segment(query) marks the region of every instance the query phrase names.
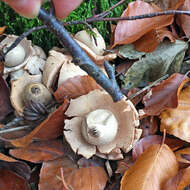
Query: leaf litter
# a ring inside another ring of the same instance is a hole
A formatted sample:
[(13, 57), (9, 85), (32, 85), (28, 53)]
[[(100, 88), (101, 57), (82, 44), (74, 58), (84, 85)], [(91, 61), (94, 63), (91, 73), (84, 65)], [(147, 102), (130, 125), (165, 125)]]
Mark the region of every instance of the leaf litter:
[[(117, 103), (112, 102), (110, 97), (105, 96), (101, 101), (99, 95), (106, 93), (95, 81), (72, 62), (72, 58), (65, 49), (53, 48), (46, 59), (39, 48), (32, 45), (33, 50), (45, 60), (41, 66), (42, 73), (38, 73), (40, 82), (44, 84), (55, 99), (48, 105), (40, 105), (39, 102), (31, 103), (26, 106), (22, 99), (22, 89), (17, 96), (23, 108), (17, 110), (15, 100), (9, 98), (17, 81), (11, 82), (4, 72), (4, 63), (2, 63), (0, 73), (0, 151), (0, 185), (3, 189), (28, 190), (33, 186), (35, 190), (89, 189), (96, 190), (126, 190), (163, 190), (182, 190), (190, 184), (189, 171), (190, 156), (189, 103), (189, 79), (188, 75), (189, 67), (189, 17), (185, 15), (167, 15), (131, 21), (119, 21), (113, 31), (111, 39), (113, 43), (108, 45), (112, 46), (114, 53), (104, 53), (105, 45), (104, 40), (98, 32), (103, 44), (98, 46), (101, 50), (101, 55), (97, 54), (98, 49), (92, 50), (96, 44), (91, 37), (83, 31), (88, 37), (88, 43), (83, 39), (78, 43), (101, 69), (106, 73), (102, 66), (103, 62), (108, 60), (116, 66), (116, 78), (126, 96), (135, 93), (147, 86), (137, 99), (127, 100), (127, 97)], [(138, 15), (166, 10), (189, 10), (190, 4), (188, 0), (149, 1), (145, 2), (139, 0), (129, 3), (121, 17)], [(107, 131), (108, 135), (112, 125), (117, 129), (115, 140), (106, 142), (101, 137), (102, 130), (97, 127), (110, 126)], [(85, 132), (80, 131), (85, 125), (86, 132), (90, 134), (91, 141), (86, 141)], [(166, 75), (169, 77), (151, 86), (152, 83)], [(23, 68), (15, 71), (14, 76), (23, 72)], [(94, 117), (94, 110), (98, 110), (99, 115)], [(5, 27), (2, 27), (0, 33), (4, 32)], [(36, 73), (30, 73), (31, 79)], [(18, 88), (24, 89), (22, 83)], [(19, 126), (25, 129), (19, 131)], [(96, 138), (103, 142), (99, 144)], [(108, 118), (112, 118), (110, 124)], [(126, 122), (122, 124), (121, 120)]]

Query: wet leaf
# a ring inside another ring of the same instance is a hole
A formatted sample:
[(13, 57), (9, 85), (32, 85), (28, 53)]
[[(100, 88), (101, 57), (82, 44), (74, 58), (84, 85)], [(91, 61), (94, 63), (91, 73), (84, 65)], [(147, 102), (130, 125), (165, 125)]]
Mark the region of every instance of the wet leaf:
[[(145, 34), (149, 32), (154, 29), (159, 28), (170, 25), (173, 21), (173, 16), (168, 16), (164, 15), (166, 16), (161, 16), (150, 18), (142, 19), (131, 21), (119, 21), (115, 30), (115, 35), (114, 46), (124, 44), (128, 44), (132, 43), (137, 40)], [(146, 14), (160, 11), (159, 7), (154, 6), (154, 7), (147, 3), (142, 1), (136, 1), (128, 4), (128, 8), (122, 13), (122, 17), (126, 16), (130, 16)]]
[(9, 170), (1, 169), (0, 170), (0, 184), (1, 190), (28, 190), (30, 189), (28, 184), (25, 179), (20, 176), (17, 174)]
[[(148, 136), (141, 139), (137, 142), (132, 151), (133, 160), (135, 160), (148, 148), (153, 144), (162, 144), (163, 140), (163, 137), (158, 135), (151, 135), (153, 136)], [(185, 143), (185, 142), (178, 139), (174, 139), (172, 138), (166, 137), (164, 143), (168, 145), (173, 151), (179, 148), (180, 147), (182, 147)]]
[(128, 70), (125, 75), (125, 77), (123, 81), (123, 88), (128, 89), (133, 88), (131, 87), (143, 86), (147, 85), (148, 82), (152, 82), (160, 78), (166, 74), (170, 74), (181, 71), (180, 70), (181, 64), (183, 60), (187, 47), (188, 47), (186, 42), (177, 40), (176, 41), (175, 43), (165, 42), (161, 43), (156, 49), (154, 52), (150, 53), (146, 53), (145, 57), (140, 60), (135, 62)]
[(146, 114), (149, 115), (159, 115), (164, 109), (171, 108), (176, 108), (178, 104), (178, 96), (180, 91), (186, 82), (190, 81), (190, 79), (185, 75), (184, 75), (177, 73), (175, 73), (167, 79), (163, 81), (159, 84), (151, 89), (151, 90), (145, 97), (144, 95), (143, 101), (145, 108), (143, 109)]
[(187, 168), (182, 170), (180, 170), (177, 174), (177, 175), (171, 178), (164, 184), (163, 189), (164, 190), (184, 190), (184, 188), (190, 184), (190, 167)]
[(190, 102), (190, 86), (188, 86), (180, 92), (178, 102), (178, 107), (174, 109), (168, 108), (170, 109), (165, 110), (160, 114), (161, 122), (160, 130), (163, 131), (165, 128), (166, 132), (167, 133), (173, 135), (179, 138), (188, 142), (190, 142), (190, 133), (189, 126)]
[(164, 145), (160, 145), (156, 144), (158, 145), (153, 145), (148, 148), (137, 160), (133, 166), (128, 170), (126, 172), (122, 178), (121, 183), (121, 190), (149, 190), (147, 189), (154, 190), (160, 190), (165, 182), (176, 174), (178, 170), (178, 166), (177, 161), (174, 154), (167, 145), (163, 144)]
[(24, 148), (14, 149), (10, 150), (10, 154), (15, 157), (19, 159), (20, 159), (36, 163), (40, 163), (46, 161), (53, 160), (61, 156), (63, 156), (64, 152), (64, 145), (62, 141), (60, 140), (51, 140), (47, 141), (43, 141), (35, 142), (32, 143), (28, 146)]
[(4, 119), (5, 116), (9, 114), (9, 113), (13, 111), (10, 100), (10, 92), (7, 84), (5, 80), (3, 79), (1, 75), (0, 76), (0, 120)]

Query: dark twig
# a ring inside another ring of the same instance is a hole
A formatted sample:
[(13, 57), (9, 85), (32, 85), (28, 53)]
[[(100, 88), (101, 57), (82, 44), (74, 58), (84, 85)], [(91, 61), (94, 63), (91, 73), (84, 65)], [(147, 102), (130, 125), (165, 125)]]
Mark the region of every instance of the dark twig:
[(49, 15), (46, 11), (41, 8), (39, 14), (39, 18), (48, 28), (51, 31), (57, 36), (61, 44), (68, 49), (68, 50), (72, 56), (75, 63), (80, 66), (80, 68), (87, 72), (87, 73), (95, 79), (97, 83), (101, 86), (110, 94), (114, 101), (118, 101), (122, 99), (123, 98), (123, 94), (122, 93), (118, 87), (113, 86), (112, 81), (109, 80), (98, 66), (94, 64), (90, 58), (87, 55), (73, 39), (65, 29), (58, 21), (56, 18), (51, 15)]

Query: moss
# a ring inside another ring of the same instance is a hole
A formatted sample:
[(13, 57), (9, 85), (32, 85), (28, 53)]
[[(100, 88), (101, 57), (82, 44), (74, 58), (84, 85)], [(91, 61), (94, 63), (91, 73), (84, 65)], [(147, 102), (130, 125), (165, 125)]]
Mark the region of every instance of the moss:
[[(37, 19), (28, 19), (20, 16), (16, 13), (4, 3), (0, 1), (0, 15), (4, 15), (3, 16), (0, 20), (0, 26), (2, 26), (6, 25), (7, 26), (6, 33), (19, 35), (33, 27), (42, 25), (41, 21), (36, 18)], [(89, 17), (93, 16), (93, 13), (98, 14), (105, 11), (118, 2), (118, 0), (85, 0), (82, 4), (65, 19), (65, 21), (78, 20), (83, 20)], [(57, 41), (56, 37), (47, 30), (39, 30), (41, 31), (34, 32), (27, 38), (31, 39), (33, 43), (42, 47), (46, 52), (54, 46), (59, 46), (58, 39)], [(110, 22), (95, 22), (97, 23), (92, 23), (92, 26), (97, 28), (99, 32), (103, 35), (107, 42), (109, 42), (110, 36)], [(126, 3), (117, 7), (113, 11), (108, 17), (119, 17), (123, 11), (126, 6), (127, 2), (133, 1), (131, 0), (126, 0)], [(66, 27), (68, 31), (74, 34), (75, 33), (83, 29), (86, 29), (86, 26), (81, 24), (80, 24), (72, 26), (68, 26)], [(48, 3), (47, 2), (44, 6), (46, 8), (50, 7)]]

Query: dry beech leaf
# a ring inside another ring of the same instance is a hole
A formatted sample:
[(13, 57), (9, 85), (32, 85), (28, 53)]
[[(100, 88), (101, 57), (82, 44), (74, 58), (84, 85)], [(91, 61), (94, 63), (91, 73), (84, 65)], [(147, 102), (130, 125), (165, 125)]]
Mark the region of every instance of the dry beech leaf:
[[(119, 21), (115, 30), (115, 37), (114, 46), (124, 44), (129, 44), (137, 40), (145, 34), (149, 32), (154, 29), (159, 28), (170, 25), (173, 21), (173, 16), (169, 16), (163, 15), (165, 16), (161, 16), (150, 18), (142, 19), (131, 21)], [(151, 6), (151, 4), (141, 1), (136, 1), (128, 4), (128, 8), (122, 13), (122, 17), (128, 16), (132, 16), (146, 14), (160, 11), (160, 9), (155, 7)]]
[(190, 81), (190, 79), (185, 75), (184, 75), (177, 73), (175, 73), (167, 79), (163, 81), (158, 85), (152, 88), (150, 92), (143, 98), (143, 102), (145, 106), (144, 111), (147, 115), (158, 115), (160, 114), (162, 110), (169, 108), (176, 108), (178, 104), (178, 97), (179, 93), (186, 82)]
[(170, 108), (165, 110), (160, 114), (161, 122), (160, 130), (162, 131), (166, 130), (166, 133), (173, 135), (179, 138), (188, 142), (190, 142), (190, 135), (189, 124), (190, 120), (189, 116), (190, 112), (190, 86), (188, 86), (180, 92), (178, 102), (178, 107), (174, 109), (172, 109)]
[(0, 168), (2, 169), (6, 169), (14, 172), (26, 179), (29, 180), (31, 171), (29, 166), (25, 163), (21, 161), (16, 160), (12, 158), (1, 153), (0, 154)]
[[(148, 136), (141, 139), (140, 139), (134, 147), (132, 151), (132, 155), (134, 161), (135, 160), (149, 147), (153, 144), (162, 144), (163, 140), (163, 137), (158, 135), (151, 135), (153, 136)], [(166, 137), (164, 143), (168, 145), (173, 151), (179, 148), (180, 147), (182, 147), (185, 143), (185, 142), (178, 139), (174, 139), (172, 138)]]
[(10, 154), (15, 157), (19, 159), (20, 159), (36, 163), (38, 163), (46, 161), (53, 160), (61, 156), (63, 156), (64, 152), (64, 146), (62, 141), (60, 140), (51, 140), (47, 141), (43, 141), (35, 142), (32, 143), (28, 146), (24, 148), (14, 149), (10, 150)]
[(82, 95), (88, 94), (91, 91), (96, 89), (100, 89), (100, 87), (96, 82), (94, 79), (87, 75), (83, 76), (76, 76), (68, 79), (61, 84), (58, 88), (54, 94), (55, 100), (59, 103), (64, 101), (65, 97), (70, 98), (76, 98)]
[(184, 190), (186, 186), (188, 186), (190, 183), (190, 167), (185, 168), (187, 169), (183, 169), (178, 172), (177, 175), (169, 179), (164, 185), (162, 190)]
[[(178, 15), (178, 17), (177, 17), (179, 20), (179, 24), (182, 28), (185, 34), (189, 39), (190, 37), (190, 21), (189, 16), (185, 15)], [(182, 7), (180, 7), (180, 10), (185, 11), (189, 11), (190, 9), (190, 2), (189, 0), (185, 0), (185, 1)]]
[(54, 190), (52, 189), (59, 190), (63, 190), (63, 183), (61, 177), (60, 169), (62, 168), (64, 177), (65, 178), (72, 174), (77, 168), (76, 164), (74, 164), (72, 160), (71, 160), (67, 157), (61, 157), (54, 160), (46, 162), (43, 162), (42, 167), (40, 173), (40, 179), (39, 186), (39, 190)]
[(188, 163), (189, 165), (190, 161), (190, 147), (182, 149), (181, 149), (175, 152), (176, 157), (178, 161), (179, 162), (184, 163)]
[(10, 92), (8, 86), (5, 81), (0, 74), (0, 120), (2, 119), (11, 112), (13, 111), (10, 100)]
[(163, 10), (172, 9), (176, 9), (177, 8), (184, 3), (184, 0), (157, 0), (153, 2)]
[(164, 28), (154, 29), (147, 33), (139, 39), (133, 43), (137, 51), (144, 52), (153, 52), (160, 43), (166, 38), (168, 38), (170, 42), (175, 42), (175, 38), (169, 30), (165, 27)]
[(0, 169), (0, 189), (3, 190), (30, 190), (29, 186), (26, 180), (17, 174), (9, 170), (4, 169)]
[(53, 139), (61, 135), (64, 127), (64, 122), (65, 116), (64, 118), (64, 113), (67, 108), (69, 102), (66, 100), (57, 110), (50, 114), (46, 120), (45, 120), (31, 132), (27, 135), (18, 139), (11, 140), (11, 142), (14, 146), (19, 147), (25, 147), (35, 138), (45, 140)]
[(168, 146), (164, 144), (160, 145), (156, 144), (151, 146), (141, 155), (130, 169), (126, 171), (121, 181), (121, 190), (160, 190), (165, 182), (176, 174), (178, 170), (178, 164), (175, 155)]
[(103, 167), (87, 167), (85, 168), (81, 168), (77, 170), (71, 175), (67, 178), (66, 177), (66, 181), (68, 185), (71, 189), (94, 190), (104, 190), (106, 184), (108, 179), (107, 175)]

